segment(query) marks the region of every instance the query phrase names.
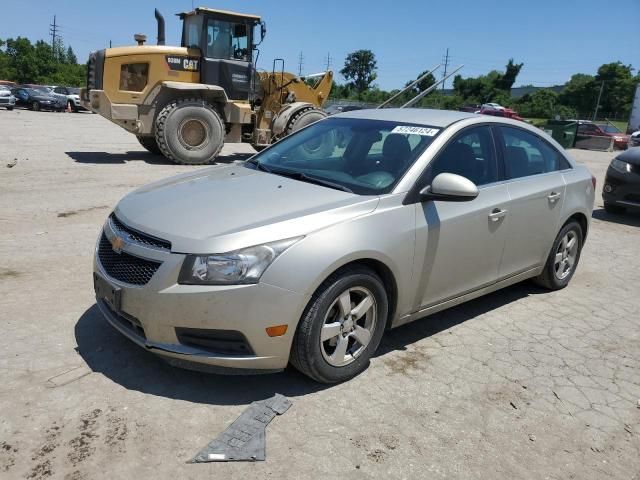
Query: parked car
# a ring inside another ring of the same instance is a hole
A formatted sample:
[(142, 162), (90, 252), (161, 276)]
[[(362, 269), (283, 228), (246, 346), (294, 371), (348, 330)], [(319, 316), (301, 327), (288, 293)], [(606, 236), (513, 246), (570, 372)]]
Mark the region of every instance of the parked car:
[(482, 103), (481, 109), (483, 108), (490, 109), (499, 110), (503, 110), (506, 108), (497, 103), (484, 103), (483, 105)]
[(610, 213), (623, 213), (629, 208), (640, 208), (640, 149), (636, 148), (631, 148), (614, 158), (608, 167), (602, 193), (605, 210)]
[(80, 89), (76, 87), (51, 86), (54, 93), (66, 96), (67, 101), (67, 105), (75, 114), (80, 110), (86, 110), (81, 104), (79, 95)]
[(3, 107), (10, 111), (14, 109), (16, 100), (11, 91), (7, 86), (0, 85), (0, 107)]
[[(585, 167), (575, 163), (554, 140), (527, 124), (497, 117), (482, 117), (468, 113), (417, 109), (359, 110), (328, 117), (279, 141), (244, 163), (200, 170), (150, 184), (124, 197), (108, 217), (95, 247), (94, 286), (99, 309), (115, 328), (137, 344), (179, 366), (193, 368), (237, 369), (246, 373), (282, 370), (289, 362), (318, 382), (342, 382), (364, 370), (386, 330), (529, 278), (552, 290), (567, 286), (576, 269), (588, 231), (594, 199), (595, 179)], [(345, 149), (336, 144), (339, 136), (348, 139)], [(243, 201), (229, 203), (231, 195)]]
[(640, 129), (639, 131), (633, 132), (630, 136), (629, 142), (629, 146), (636, 147), (640, 146)]
[(525, 121), (525, 119), (520, 116), (517, 112), (511, 109), (507, 108), (498, 109), (492, 108), (483, 107), (479, 113), (485, 115), (490, 115), (494, 116), (515, 119), (513, 120)]
[(66, 99), (61, 99), (45, 91), (28, 88), (20, 87), (13, 90), (12, 92), (16, 99), (16, 105), (31, 109), (35, 111), (44, 110), (63, 111), (66, 106)]
[(609, 124), (605, 125), (599, 124), (590, 121), (580, 120), (578, 122), (577, 137), (578, 135), (578, 140), (580, 136), (594, 137), (609, 137), (613, 138), (614, 148), (620, 149), (624, 149), (628, 148), (629, 140), (629, 135), (626, 135), (614, 126)]

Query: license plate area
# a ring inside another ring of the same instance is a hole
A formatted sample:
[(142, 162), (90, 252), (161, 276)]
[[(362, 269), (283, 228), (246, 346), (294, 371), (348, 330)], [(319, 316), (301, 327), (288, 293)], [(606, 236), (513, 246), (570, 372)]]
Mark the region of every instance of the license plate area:
[(112, 310), (118, 314), (121, 310), (121, 302), (122, 292), (121, 288), (112, 285), (100, 276), (94, 273), (94, 287), (96, 298), (100, 299), (107, 303)]

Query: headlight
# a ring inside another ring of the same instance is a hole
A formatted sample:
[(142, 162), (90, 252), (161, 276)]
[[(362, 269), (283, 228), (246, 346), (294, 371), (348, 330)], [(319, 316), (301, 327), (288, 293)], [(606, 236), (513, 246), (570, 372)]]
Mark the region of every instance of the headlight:
[(617, 159), (612, 160), (612, 161), (610, 166), (615, 170), (621, 173), (630, 173), (631, 171), (631, 164)]
[(179, 284), (221, 285), (244, 284), (256, 284), (268, 266), (283, 252), (303, 237), (297, 237), (284, 240), (251, 247), (227, 253), (207, 255), (188, 255), (183, 264), (179, 277)]
[(49, 100), (42, 100), (41, 102), (45, 104), (48, 104), (53, 103)]

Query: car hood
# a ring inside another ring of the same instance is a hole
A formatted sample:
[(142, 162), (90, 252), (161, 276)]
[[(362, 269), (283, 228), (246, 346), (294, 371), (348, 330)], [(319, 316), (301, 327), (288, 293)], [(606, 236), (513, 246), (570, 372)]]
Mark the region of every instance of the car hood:
[(640, 148), (629, 148), (617, 156), (616, 159), (635, 165), (640, 166)]
[(12, 95), (10, 91), (6, 90), (0, 90), (0, 96), (4, 97), (7, 96), (7, 97)]
[(240, 164), (209, 168), (171, 178), (142, 187), (125, 196), (116, 207), (115, 213), (122, 222), (137, 230), (170, 241), (174, 252), (189, 253), (223, 253), (250, 246), (304, 235), (373, 211), (379, 202), (378, 196), (361, 196), (248, 168)]

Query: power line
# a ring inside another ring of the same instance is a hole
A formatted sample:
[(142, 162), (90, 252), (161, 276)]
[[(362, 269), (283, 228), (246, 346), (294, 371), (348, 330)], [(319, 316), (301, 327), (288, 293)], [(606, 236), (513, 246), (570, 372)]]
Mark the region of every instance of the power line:
[(327, 54), (326, 61), (326, 67), (325, 71), (329, 71), (330, 68), (332, 64), (332, 59), (329, 51)]
[(57, 54), (56, 51), (57, 42), (59, 42), (62, 40), (60, 35), (58, 33), (60, 29), (60, 25), (57, 24), (57, 18), (54, 14), (53, 22), (50, 26), (51, 44), (53, 54), (55, 59)]
[[(444, 64), (443, 78), (446, 78), (447, 74), (447, 70), (449, 62), (449, 48), (447, 48), (446, 51), (446, 55), (443, 62)], [(443, 93), (445, 89), (445, 85), (446, 81), (443, 81), (442, 83), (442, 87)]]

